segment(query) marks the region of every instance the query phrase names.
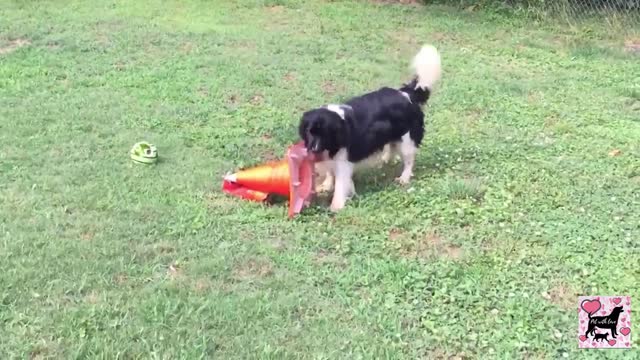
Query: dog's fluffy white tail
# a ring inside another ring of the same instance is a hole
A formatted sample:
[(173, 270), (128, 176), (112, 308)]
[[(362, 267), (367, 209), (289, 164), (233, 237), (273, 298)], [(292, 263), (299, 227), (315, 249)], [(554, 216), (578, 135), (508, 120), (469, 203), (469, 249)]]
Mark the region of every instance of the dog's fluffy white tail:
[(441, 79), (441, 59), (438, 51), (433, 45), (424, 45), (422, 48), (414, 58), (412, 64), (413, 70), (416, 76), (417, 76), (416, 89), (420, 88), (424, 90), (426, 89), (433, 90), (434, 85)]

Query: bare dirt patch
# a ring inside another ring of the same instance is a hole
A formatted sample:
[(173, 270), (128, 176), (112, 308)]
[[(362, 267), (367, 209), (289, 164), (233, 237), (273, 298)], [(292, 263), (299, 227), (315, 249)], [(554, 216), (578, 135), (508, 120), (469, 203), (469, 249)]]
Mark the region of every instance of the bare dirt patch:
[(203, 86), (202, 86), (198, 88), (196, 92), (201, 97), (206, 98), (209, 96), (209, 92), (207, 88)]
[(437, 233), (433, 232), (417, 236), (410, 236), (396, 230), (392, 230), (389, 235), (390, 241), (395, 242), (401, 256), (408, 258), (430, 258), (435, 257), (456, 260), (462, 258), (464, 254), (461, 247), (454, 244), (448, 243), (441, 238)]
[(400, 229), (394, 228), (395, 229), (391, 229), (389, 233), (389, 240), (391, 240), (393, 242), (397, 241), (404, 235), (404, 231)]
[(321, 266), (329, 266), (341, 268), (346, 268), (348, 264), (345, 258), (335, 253), (325, 250), (319, 250), (313, 258), (314, 263)]
[(208, 291), (212, 286), (211, 280), (204, 278), (198, 280), (193, 284), (193, 288), (195, 292), (199, 293), (203, 293)]
[(61, 48), (61, 44), (57, 43), (59, 42), (51, 41), (46, 44), (47, 49), (52, 50), (57, 50)]
[(464, 360), (472, 358), (468, 356), (463, 352), (458, 353), (454, 354), (449, 353), (444, 350), (437, 348), (428, 350), (423, 356), (422, 359), (445, 360)]
[(187, 54), (188, 54), (192, 53), (195, 47), (195, 45), (191, 42), (185, 42), (185, 43), (181, 45), (180, 49), (182, 53)]
[(276, 154), (274, 150), (266, 148), (265, 149), (259, 152), (259, 156), (262, 160), (264, 162), (275, 162), (281, 159), (281, 155)]
[(170, 280), (175, 281), (179, 281), (183, 279), (185, 277), (183, 269), (181, 265), (177, 262), (172, 262), (168, 267), (166, 271), (166, 277)]
[(108, 35), (100, 33), (96, 35), (96, 41), (99, 45), (103, 46), (107, 46), (111, 44), (111, 41)]
[(422, 5), (420, 0), (373, 0), (374, 3), (381, 4), (396, 4), (405, 5), (418, 6)]
[(284, 6), (280, 5), (277, 5), (273, 6), (267, 7), (267, 11), (271, 13), (279, 13), (283, 12), (286, 8)]
[[(413, 32), (404, 30), (405, 31), (395, 31), (390, 33), (391, 38), (395, 44), (409, 46), (413, 51), (417, 51), (418, 45), (419, 47), (419, 42), (417, 38)], [(445, 34), (441, 33), (435, 33), (438, 34), (442, 34), (442, 37), (436, 35), (436, 37), (443, 38)], [(434, 36), (432, 33), (432, 38)]]
[(611, 157), (614, 157), (618, 156), (622, 154), (622, 151), (618, 149), (613, 149), (607, 154)]
[(175, 252), (175, 247), (171, 244), (167, 242), (159, 242), (151, 245), (152, 246), (147, 246), (147, 249), (157, 255), (162, 254), (169, 254)]
[(573, 309), (576, 305), (575, 301), (579, 293), (572, 287), (567, 284), (562, 282), (558, 282), (550, 289), (548, 291), (541, 294), (542, 297), (552, 303), (564, 309)]
[(172, 244), (165, 242), (160, 242), (156, 243), (145, 243), (137, 245), (134, 250), (138, 258), (142, 261), (147, 261), (156, 259), (159, 257), (165, 257), (175, 252), (175, 248)]
[(258, 47), (256, 43), (255, 42), (247, 41), (239, 41), (233, 45), (234, 48), (240, 50), (240, 52), (245, 53), (255, 53)]
[(227, 100), (227, 103), (231, 105), (237, 105), (239, 101), (239, 97), (237, 95), (233, 94), (229, 96)]
[(118, 285), (125, 285), (128, 281), (128, 277), (126, 274), (118, 273), (120, 274), (116, 274), (113, 279), (114, 283)]
[(285, 82), (290, 83), (288, 82), (292, 82), (296, 80), (296, 78), (295, 74), (291, 73), (286, 73), (283, 78)]
[(465, 118), (467, 119), (468, 124), (473, 125), (477, 124), (486, 114), (486, 112), (482, 109), (475, 107), (474, 108), (468, 109), (465, 114)]
[(113, 68), (118, 71), (122, 71), (126, 70), (126, 64), (123, 62), (119, 61), (113, 64)]
[(463, 251), (461, 247), (457, 245), (449, 244), (441, 246), (442, 251), (442, 255), (454, 260), (460, 259), (463, 255)]
[(640, 55), (640, 38), (638, 39), (629, 39), (625, 41), (624, 46), (624, 50), (629, 53), (634, 53), (632, 54)]
[(232, 271), (232, 277), (236, 280), (241, 281), (261, 279), (273, 275), (274, 271), (273, 263), (269, 259), (262, 257), (255, 257), (237, 263)]
[(62, 357), (62, 352), (60, 348), (60, 345), (51, 339), (44, 339), (44, 338), (33, 344), (32, 343), (31, 350), (29, 353), (29, 360), (42, 360), (47, 359), (58, 358)]
[(21, 38), (17, 38), (19, 39), (9, 40), (6, 44), (0, 41), (0, 55), (3, 55), (11, 53), (22, 47), (30, 45), (31, 43), (29, 40)]
[(99, 302), (99, 295), (94, 291), (92, 291), (84, 297), (86, 302), (91, 304), (95, 304)]
[(207, 207), (216, 211), (217, 212), (225, 212), (230, 210), (234, 208), (237, 204), (235, 203), (229, 198), (215, 191), (212, 191), (205, 194), (205, 198)]
[(275, 249), (281, 251), (286, 249), (287, 248), (287, 244), (286, 241), (280, 238), (274, 238), (269, 241), (269, 244)]
[(548, 358), (546, 353), (542, 352), (536, 352), (525, 350), (522, 354), (523, 359), (526, 360), (541, 360), (546, 359)]
[(329, 94), (330, 95), (336, 93), (337, 89), (337, 87), (333, 82), (329, 81), (325, 81), (322, 85), (322, 90), (323, 90), (325, 94)]
[(260, 94), (255, 94), (250, 101), (251, 104), (254, 105), (258, 105), (262, 104), (264, 100), (264, 96)]

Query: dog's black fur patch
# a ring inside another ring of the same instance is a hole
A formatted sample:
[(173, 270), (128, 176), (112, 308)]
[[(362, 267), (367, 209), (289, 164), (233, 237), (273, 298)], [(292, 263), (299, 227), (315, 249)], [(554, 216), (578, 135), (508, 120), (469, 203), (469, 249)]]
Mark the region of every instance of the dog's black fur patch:
[[(397, 142), (408, 132), (416, 147), (419, 147), (424, 136), (424, 114), (421, 107), (427, 102), (430, 94), (430, 89), (416, 88), (416, 79), (398, 89), (394, 89), (387, 87), (353, 98), (340, 106), (345, 116), (344, 120), (337, 113), (326, 108), (319, 108), (308, 111), (303, 114), (299, 128), (299, 136), (304, 140), (306, 148), (317, 154), (327, 151), (331, 158), (342, 148), (347, 148), (348, 161), (356, 163), (382, 150), (386, 144)], [(409, 99), (405, 96), (401, 92), (407, 93)]]

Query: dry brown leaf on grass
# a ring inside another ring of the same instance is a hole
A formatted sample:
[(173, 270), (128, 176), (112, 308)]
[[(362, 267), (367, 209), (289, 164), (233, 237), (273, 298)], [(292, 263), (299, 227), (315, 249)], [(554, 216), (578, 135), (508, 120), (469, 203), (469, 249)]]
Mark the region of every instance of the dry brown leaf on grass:
[(614, 149), (609, 152), (609, 156), (613, 157), (618, 156), (622, 153), (622, 151), (618, 149)]

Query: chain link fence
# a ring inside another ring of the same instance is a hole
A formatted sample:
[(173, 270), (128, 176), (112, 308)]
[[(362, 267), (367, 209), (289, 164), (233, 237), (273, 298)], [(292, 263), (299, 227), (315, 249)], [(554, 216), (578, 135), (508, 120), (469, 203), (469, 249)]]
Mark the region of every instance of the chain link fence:
[(457, 2), (459, 5), (488, 7), (495, 6), (505, 6), (511, 9), (524, 10), (529, 14), (555, 22), (564, 22), (570, 25), (575, 25), (578, 29), (580, 24), (589, 24), (591, 28), (595, 25), (602, 30), (618, 34), (632, 35), (637, 43), (640, 44), (640, 0), (421, 0), (428, 3), (433, 2), (452, 4)]
[(452, 5), (456, 4), (465, 8), (485, 8), (506, 6), (511, 9), (525, 10), (529, 14), (534, 14), (549, 20), (565, 20), (570, 23), (579, 23), (585, 20), (594, 20), (607, 28), (615, 27), (619, 30), (625, 30), (640, 33), (640, 0), (419, 0), (425, 3), (436, 3)]
[[(614, 34), (635, 38), (640, 37), (640, 0), (540, 0), (545, 2), (546, 13), (550, 16), (557, 16), (572, 25), (589, 23), (603, 26)], [(634, 40), (632, 43), (636, 45), (640, 43)]]
[(640, 0), (538, 0), (539, 2), (550, 16), (561, 16), (570, 22), (574, 21), (577, 22), (583, 19), (602, 19), (607, 26), (638, 31), (640, 27)]

